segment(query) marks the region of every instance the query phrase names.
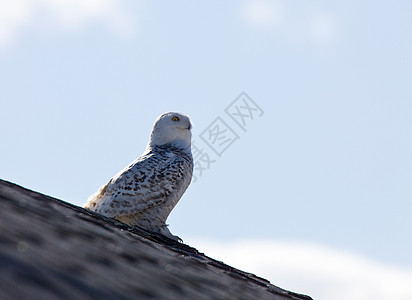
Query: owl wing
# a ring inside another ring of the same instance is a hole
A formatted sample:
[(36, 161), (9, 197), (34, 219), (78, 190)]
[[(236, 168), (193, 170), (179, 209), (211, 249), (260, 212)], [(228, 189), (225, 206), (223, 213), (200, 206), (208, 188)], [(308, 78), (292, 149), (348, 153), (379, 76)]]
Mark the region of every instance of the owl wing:
[(155, 206), (159, 205), (165, 201), (169, 195), (173, 193), (179, 187), (179, 183), (184, 180), (185, 168), (187, 161), (183, 158), (173, 154), (163, 155), (154, 153), (150, 153), (140, 157), (135, 161), (111, 179), (107, 184), (103, 186), (94, 194), (90, 196), (85, 208), (98, 212), (106, 216), (114, 218), (138, 213)]

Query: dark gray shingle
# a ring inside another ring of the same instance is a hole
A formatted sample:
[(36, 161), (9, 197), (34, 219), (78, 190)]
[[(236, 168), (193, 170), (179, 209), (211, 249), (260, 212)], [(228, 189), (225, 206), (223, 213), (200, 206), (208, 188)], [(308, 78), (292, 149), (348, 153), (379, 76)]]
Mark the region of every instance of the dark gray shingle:
[(0, 299), (139, 299), (143, 298), (166, 299), (312, 299), (307, 296), (297, 294), (283, 290), (252, 274), (246, 273), (210, 258), (188, 246), (138, 228), (134, 228), (57, 199), (23, 188), (12, 183), (0, 180)]

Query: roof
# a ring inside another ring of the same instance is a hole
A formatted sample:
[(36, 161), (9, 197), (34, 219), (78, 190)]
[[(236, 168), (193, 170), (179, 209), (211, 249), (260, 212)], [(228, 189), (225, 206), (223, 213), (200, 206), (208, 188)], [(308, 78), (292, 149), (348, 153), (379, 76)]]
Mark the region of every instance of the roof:
[(174, 299), (178, 298), (189, 299), (301, 299), (310, 300), (310, 297), (283, 290), (271, 284), (267, 280), (231, 267), (221, 262), (208, 257), (188, 245), (178, 243), (160, 235), (127, 225), (68, 203), (24, 188), (9, 182), (0, 180), (0, 299), (7, 299), (134, 299), (139, 298)]

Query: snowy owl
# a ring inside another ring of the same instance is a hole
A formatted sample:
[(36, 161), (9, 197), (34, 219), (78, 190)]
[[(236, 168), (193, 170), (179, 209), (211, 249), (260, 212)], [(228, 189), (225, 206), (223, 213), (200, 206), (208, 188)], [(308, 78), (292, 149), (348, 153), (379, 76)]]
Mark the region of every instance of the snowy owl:
[(192, 177), (193, 167), (193, 159), (191, 151), (191, 124), (188, 116), (174, 112), (167, 112), (158, 117), (154, 124), (146, 150), (143, 154), (112, 178), (95, 193), (90, 196), (84, 207), (91, 210), (133, 226), (136, 225), (164, 235), (175, 240), (181, 240), (176, 236), (171, 234), (165, 223), (168, 216), (189, 185)]

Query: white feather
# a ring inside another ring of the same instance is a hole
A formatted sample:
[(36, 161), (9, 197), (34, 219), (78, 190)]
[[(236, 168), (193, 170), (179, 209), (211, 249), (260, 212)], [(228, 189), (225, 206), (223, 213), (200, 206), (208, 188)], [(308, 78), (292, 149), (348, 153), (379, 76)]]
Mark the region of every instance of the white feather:
[(131, 225), (135, 225), (164, 234), (174, 239), (178, 239), (169, 232), (165, 223), (168, 216), (189, 185), (191, 180), (193, 169), (193, 160), (191, 152), (191, 124), (188, 116), (178, 113), (170, 112), (161, 115), (155, 122), (146, 151), (137, 159), (111, 179), (95, 193), (90, 196), (85, 208), (119, 220)]

